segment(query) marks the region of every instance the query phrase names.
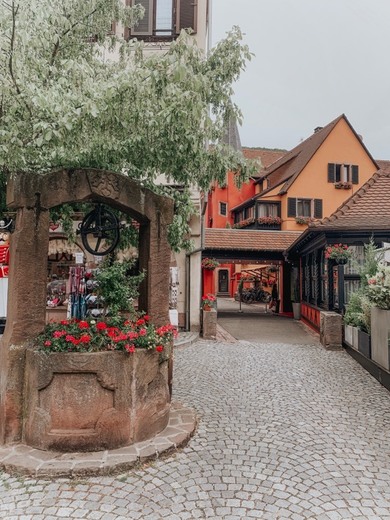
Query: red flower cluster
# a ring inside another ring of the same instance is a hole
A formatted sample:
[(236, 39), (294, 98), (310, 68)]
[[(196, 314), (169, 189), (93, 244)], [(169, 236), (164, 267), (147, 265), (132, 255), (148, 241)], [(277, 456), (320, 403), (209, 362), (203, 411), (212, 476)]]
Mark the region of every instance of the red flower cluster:
[(161, 352), (170, 345), (177, 332), (176, 328), (170, 324), (157, 328), (151, 323), (149, 316), (145, 315), (134, 320), (118, 321), (118, 318), (102, 321), (97, 321), (64, 320), (59, 323), (51, 323), (46, 326), (45, 330), (37, 339), (36, 346), (40, 349), (50, 352), (82, 352), (111, 350), (126, 351), (133, 354), (136, 348), (151, 349)]
[(341, 259), (347, 259), (351, 257), (352, 256), (352, 252), (346, 244), (339, 243), (339, 244), (330, 245), (325, 248), (325, 258), (328, 259), (338, 260)]
[(217, 300), (217, 299), (214, 295), (209, 293), (209, 294), (202, 296), (202, 305), (203, 307), (207, 306), (211, 306), (212, 308)]

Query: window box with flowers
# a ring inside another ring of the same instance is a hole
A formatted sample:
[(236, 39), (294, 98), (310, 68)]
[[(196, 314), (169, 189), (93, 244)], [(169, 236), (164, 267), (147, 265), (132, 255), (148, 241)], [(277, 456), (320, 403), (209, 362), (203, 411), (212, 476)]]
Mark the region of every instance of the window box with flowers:
[(255, 218), (251, 217), (240, 221), (240, 222), (235, 223), (233, 227), (237, 229), (239, 229), (247, 227), (255, 223)]
[(276, 216), (262, 216), (257, 218), (257, 223), (259, 227), (264, 228), (279, 229), (281, 224), (282, 220), (280, 217)]
[(216, 259), (212, 258), (204, 258), (202, 261), (201, 265), (203, 269), (210, 270), (214, 270), (220, 265), (218, 261)]
[(315, 220), (313, 217), (307, 217), (297, 216), (295, 219), (296, 223), (302, 225), (307, 225)]
[(338, 244), (328, 245), (325, 249), (325, 259), (331, 260), (340, 265), (344, 265), (352, 258), (353, 254), (352, 250), (345, 244), (340, 243)]
[(47, 325), (44, 331), (36, 340), (33, 349), (27, 351), (27, 362), (28, 368), (26, 386), (28, 398), (25, 440), (28, 445), (41, 449), (65, 452), (74, 451), (95, 451), (105, 449), (112, 449), (142, 441), (155, 435), (164, 429), (168, 423), (170, 406), (170, 395), (168, 381), (168, 363), (176, 329), (169, 324), (159, 327), (153, 325), (147, 315), (128, 320), (117, 318), (98, 320), (67, 320)]
[(334, 185), (335, 188), (338, 189), (351, 189), (352, 187), (352, 183), (350, 182), (336, 182)]

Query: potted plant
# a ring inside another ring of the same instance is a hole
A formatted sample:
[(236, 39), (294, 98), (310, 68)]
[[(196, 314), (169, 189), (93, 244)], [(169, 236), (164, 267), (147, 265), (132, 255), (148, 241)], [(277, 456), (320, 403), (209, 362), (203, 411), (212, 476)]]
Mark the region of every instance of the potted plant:
[(348, 260), (352, 258), (353, 254), (352, 250), (345, 244), (338, 244), (328, 245), (325, 249), (325, 257), (326, 259), (335, 261), (337, 264), (344, 265), (348, 262)]
[(218, 261), (216, 259), (212, 258), (204, 258), (202, 261), (201, 265), (203, 269), (210, 270), (214, 270), (220, 265)]
[(208, 294), (202, 296), (202, 309), (205, 311), (211, 311), (214, 307), (215, 309), (216, 301), (216, 297), (212, 294), (208, 293)]

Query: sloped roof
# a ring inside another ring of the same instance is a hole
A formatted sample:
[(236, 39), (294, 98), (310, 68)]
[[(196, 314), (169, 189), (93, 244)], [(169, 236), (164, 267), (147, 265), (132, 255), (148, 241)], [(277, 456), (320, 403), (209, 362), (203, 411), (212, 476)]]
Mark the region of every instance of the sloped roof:
[(315, 131), (312, 135), (290, 151), (268, 168), (265, 169), (261, 178), (268, 178), (270, 186), (259, 195), (260, 197), (281, 184), (280, 194), (284, 193), (294, 181), (301, 172), (335, 127), (340, 120), (344, 119), (347, 123), (375, 165), (379, 167), (365, 146), (360, 137), (355, 131), (344, 114), (343, 114), (324, 127)]
[(314, 222), (309, 225), (309, 230), (314, 230), (314, 228), (322, 230), (375, 230), (390, 229), (390, 171), (379, 170), (353, 195), (346, 201), (331, 215), (319, 221)]
[(287, 153), (287, 150), (282, 150), (262, 148), (255, 148), (243, 147), (242, 151), (245, 158), (252, 160), (260, 159), (261, 167), (258, 173), (252, 176), (255, 178), (263, 176), (264, 170), (282, 157)]
[(205, 231), (205, 248), (211, 250), (235, 250), (258, 251), (262, 250), (271, 251), (284, 251), (300, 236), (301, 232), (291, 231), (274, 231), (230, 229), (207, 228)]
[(390, 172), (390, 161), (388, 160), (376, 160), (376, 162), (378, 165), (380, 170), (387, 172)]

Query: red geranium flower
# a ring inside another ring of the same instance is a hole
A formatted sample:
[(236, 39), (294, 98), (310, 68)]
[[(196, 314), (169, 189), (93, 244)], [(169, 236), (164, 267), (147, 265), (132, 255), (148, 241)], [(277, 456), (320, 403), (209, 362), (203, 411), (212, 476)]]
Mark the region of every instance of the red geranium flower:
[(102, 330), (106, 330), (108, 327), (106, 323), (104, 322), (98, 322), (96, 325), (96, 329), (102, 331)]
[(89, 328), (89, 326), (88, 322), (84, 321), (80, 321), (78, 324), (78, 327), (81, 329), (85, 329)]
[(80, 342), (85, 343), (89, 343), (91, 340), (91, 336), (87, 334), (85, 334), (80, 337)]
[(52, 342), (49, 340), (48, 340), (44, 342), (44, 346), (48, 347), (51, 346)]
[(164, 349), (165, 348), (161, 345), (157, 345), (159, 346), (156, 346), (156, 351), (158, 352), (162, 352)]

